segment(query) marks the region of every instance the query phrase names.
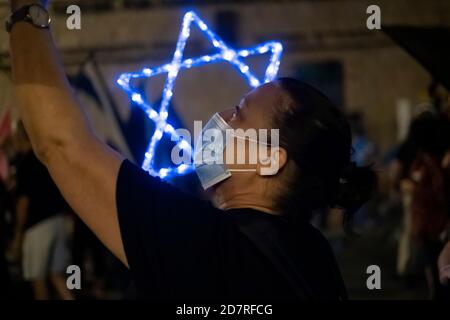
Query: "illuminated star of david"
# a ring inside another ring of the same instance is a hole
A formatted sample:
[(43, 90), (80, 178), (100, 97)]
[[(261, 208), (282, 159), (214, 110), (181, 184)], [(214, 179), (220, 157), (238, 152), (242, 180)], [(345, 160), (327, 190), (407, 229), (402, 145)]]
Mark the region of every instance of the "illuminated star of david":
[[(187, 141), (178, 136), (174, 128), (167, 122), (168, 110), (173, 93), (174, 83), (181, 68), (189, 68), (211, 63), (227, 61), (239, 71), (247, 81), (251, 87), (256, 87), (263, 83), (272, 81), (277, 75), (283, 48), (281, 43), (273, 41), (262, 44), (252, 48), (237, 50), (231, 48), (207, 26), (193, 11), (186, 13), (183, 19), (182, 27), (173, 57), (170, 63), (154, 68), (145, 68), (139, 72), (122, 74), (117, 81), (121, 88), (128, 93), (132, 101), (144, 110), (149, 118), (155, 123), (155, 129), (144, 158), (142, 168), (154, 176), (164, 178), (187, 173), (194, 168), (192, 164), (182, 164), (175, 167), (156, 170), (154, 166), (155, 151), (164, 133), (170, 134), (172, 139), (183, 152), (187, 152), (192, 160), (192, 147)], [(168, 73), (158, 113), (145, 99), (139, 91), (131, 86), (131, 80), (152, 77), (163, 73)], [(220, 52), (191, 59), (183, 59), (186, 42), (189, 37), (192, 22), (196, 24), (205, 35), (209, 38), (213, 45)], [(271, 52), (270, 60), (265, 72), (264, 79), (260, 80), (251, 72), (249, 66), (241, 59), (254, 55), (265, 54)]]

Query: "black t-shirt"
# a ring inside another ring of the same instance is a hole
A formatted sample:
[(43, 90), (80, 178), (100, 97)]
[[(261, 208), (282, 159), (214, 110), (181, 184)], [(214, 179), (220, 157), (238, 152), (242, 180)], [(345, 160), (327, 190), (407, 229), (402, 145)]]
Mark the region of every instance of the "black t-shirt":
[(314, 228), (309, 224), (293, 227), (287, 223), (282, 217), (268, 214), (251, 209), (233, 209), (225, 212), (214, 207), (209, 203), (198, 199), (175, 188), (157, 178), (152, 177), (127, 160), (122, 163), (117, 182), (117, 204), (121, 233), (134, 284), (140, 298), (191, 300), (206, 300), (237, 299), (256, 300), (295, 299), (294, 290), (272, 263), (240, 229), (237, 224), (241, 218), (248, 222), (264, 219), (285, 236), (285, 243), (288, 251), (318, 299), (338, 299), (343, 285), (334, 256), (326, 239)]
[(28, 197), (29, 201), (29, 207), (26, 228), (29, 228), (42, 221), (57, 214), (67, 211), (69, 207), (61, 195), (58, 189), (52, 179), (47, 169), (36, 157), (33, 152), (29, 152), (18, 162), (17, 173), (17, 195), (19, 196), (23, 195)]

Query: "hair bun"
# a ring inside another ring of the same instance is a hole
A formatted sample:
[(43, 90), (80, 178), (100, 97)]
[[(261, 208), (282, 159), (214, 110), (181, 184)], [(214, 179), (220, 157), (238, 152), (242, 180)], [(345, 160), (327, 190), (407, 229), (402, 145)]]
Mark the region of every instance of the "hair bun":
[(334, 202), (334, 206), (337, 207), (353, 211), (357, 210), (367, 201), (368, 201), (374, 192), (377, 186), (377, 176), (370, 166), (358, 167), (355, 162), (351, 162), (344, 171), (339, 181), (339, 185), (337, 195)]

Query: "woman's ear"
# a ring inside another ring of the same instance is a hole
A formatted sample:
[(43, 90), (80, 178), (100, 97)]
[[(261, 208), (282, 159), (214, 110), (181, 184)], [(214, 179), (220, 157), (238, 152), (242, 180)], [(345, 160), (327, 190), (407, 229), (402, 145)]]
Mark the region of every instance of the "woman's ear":
[(286, 165), (287, 161), (287, 152), (284, 148), (278, 147), (271, 147), (269, 151), (270, 155), (261, 159), (260, 158), (256, 169), (258, 174), (262, 176), (269, 176), (276, 175), (279, 171), (282, 168)]

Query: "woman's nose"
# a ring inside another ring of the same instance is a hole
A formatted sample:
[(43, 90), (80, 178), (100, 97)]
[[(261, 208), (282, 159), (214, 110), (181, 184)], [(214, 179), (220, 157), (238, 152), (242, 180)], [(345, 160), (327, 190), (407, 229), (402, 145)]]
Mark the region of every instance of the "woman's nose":
[(219, 113), (220, 116), (227, 122), (231, 120), (235, 111), (235, 108), (231, 108), (224, 110)]

